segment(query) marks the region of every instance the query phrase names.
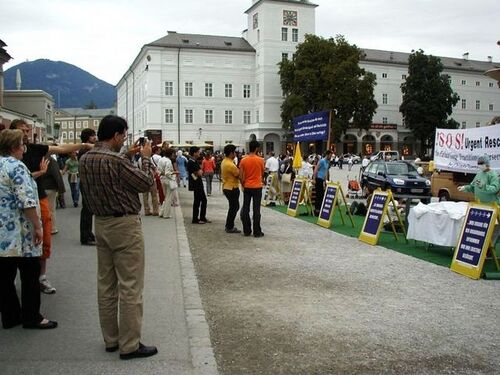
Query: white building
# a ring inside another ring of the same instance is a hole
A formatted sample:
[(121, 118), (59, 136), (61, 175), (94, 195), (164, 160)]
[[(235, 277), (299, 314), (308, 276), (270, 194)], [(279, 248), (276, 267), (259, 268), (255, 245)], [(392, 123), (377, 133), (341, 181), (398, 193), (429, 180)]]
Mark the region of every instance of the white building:
[[(264, 143), (264, 152), (283, 150), (284, 146), (280, 107), (283, 100), (277, 65), (283, 58), (291, 58), (298, 44), (303, 41), (305, 34), (315, 34), (315, 5), (305, 0), (253, 0), (247, 12), (247, 27), (242, 38), (204, 35), (184, 34), (173, 32), (154, 42), (144, 45), (128, 70), (117, 85), (118, 97), (117, 114), (126, 118), (135, 137), (145, 135), (155, 139), (155, 143), (165, 140), (175, 144), (213, 144), (217, 149), (230, 142), (244, 145), (254, 138)], [(364, 50), (366, 55), (361, 65), (378, 76), (375, 97), (379, 106), (370, 131), (349, 130), (343, 143), (337, 145), (338, 152), (364, 153), (382, 148), (397, 148), (409, 154), (414, 152), (414, 142), (408, 130), (404, 127), (399, 109), (401, 98), (400, 86), (407, 72), (408, 54), (388, 51)], [(483, 75), (484, 71), (496, 67), (492, 61), (483, 62), (460, 59), (442, 58), (446, 73), (451, 77), (453, 89), (462, 97), (452, 117), (466, 127), (485, 125), (500, 109), (500, 92), (494, 80)]]

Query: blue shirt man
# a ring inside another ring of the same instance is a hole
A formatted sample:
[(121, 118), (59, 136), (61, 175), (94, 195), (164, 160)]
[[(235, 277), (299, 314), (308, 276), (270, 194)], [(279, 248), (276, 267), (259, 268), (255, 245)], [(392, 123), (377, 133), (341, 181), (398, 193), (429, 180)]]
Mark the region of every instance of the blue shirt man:
[(332, 152), (331, 150), (327, 150), (324, 155), (324, 157), (320, 160), (316, 166), (313, 175), (314, 180), (315, 178), (315, 187), (316, 193), (315, 204), (315, 208), (314, 212), (315, 216), (319, 216), (320, 211), (324, 195), (325, 185), (325, 180), (327, 179), (327, 175), (328, 171)]

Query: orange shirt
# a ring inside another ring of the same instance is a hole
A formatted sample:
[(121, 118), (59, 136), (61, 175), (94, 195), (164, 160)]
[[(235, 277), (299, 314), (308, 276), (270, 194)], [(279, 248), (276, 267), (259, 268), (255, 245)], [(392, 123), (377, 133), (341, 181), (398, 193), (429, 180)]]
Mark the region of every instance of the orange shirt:
[(262, 181), (265, 168), (264, 160), (262, 157), (255, 155), (248, 155), (242, 159), (239, 166), (243, 179), (242, 183), (244, 188), (262, 188), (263, 184)]
[(204, 158), (202, 162), (202, 171), (205, 173), (213, 173), (215, 168), (215, 162), (213, 158), (208, 159)]

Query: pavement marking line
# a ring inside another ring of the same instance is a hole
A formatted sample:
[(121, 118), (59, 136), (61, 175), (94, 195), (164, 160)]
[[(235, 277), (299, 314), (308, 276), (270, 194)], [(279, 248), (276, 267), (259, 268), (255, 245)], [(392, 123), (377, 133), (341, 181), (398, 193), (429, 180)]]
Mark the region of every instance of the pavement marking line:
[(184, 307), (189, 337), (189, 344), (192, 363), (195, 373), (199, 373), (205, 375), (215, 375), (219, 374), (210, 339), (209, 327), (206, 319), (201, 300), (197, 279), (187, 236), (181, 206), (175, 207), (175, 215), (179, 256), (180, 262)]

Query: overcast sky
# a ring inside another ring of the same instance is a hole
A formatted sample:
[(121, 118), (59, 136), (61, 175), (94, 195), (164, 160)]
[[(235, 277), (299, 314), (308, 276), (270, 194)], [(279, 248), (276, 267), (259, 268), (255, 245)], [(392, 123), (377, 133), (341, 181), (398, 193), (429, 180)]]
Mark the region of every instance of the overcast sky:
[[(251, 0), (41, 0), (0, 0), (2, 19), (0, 38), (8, 45), (6, 49), (13, 58), (4, 69), (28, 60), (43, 58), (71, 63), (112, 84), (116, 84), (144, 45), (162, 37), (170, 30), (185, 33), (237, 36), (246, 28), (246, 16), (243, 12), (251, 6)], [(492, 56), (495, 62), (500, 62), (500, 47), (496, 45), (500, 37), (500, 9), (499, 0), (349, 0), (316, 0), (316, 34), (325, 37), (343, 34), (349, 42), (360, 47), (405, 52), (409, 52), (413, 49), (422, 49), (428, 54), (451, 57), (461, 57), (464, 52), (469, 52), (469, 59), (486, 61), (487, 56)]]

